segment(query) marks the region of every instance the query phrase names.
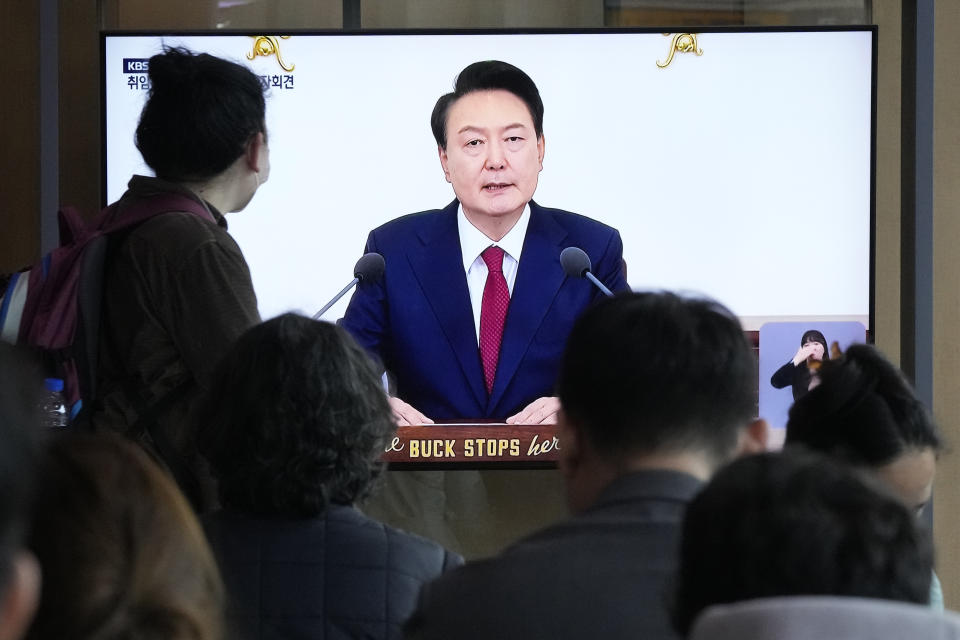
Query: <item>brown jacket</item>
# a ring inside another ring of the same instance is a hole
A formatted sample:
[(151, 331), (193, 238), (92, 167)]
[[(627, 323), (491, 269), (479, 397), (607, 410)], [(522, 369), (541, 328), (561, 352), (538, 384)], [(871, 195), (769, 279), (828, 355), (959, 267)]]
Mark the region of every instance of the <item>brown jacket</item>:
[[(220, 213), (207, 205), (218, 224), (184, 212), (164, 213), (143, 223), (112, 243), (106, 267), (96, 398), (92, 418), (93, 427), (120, 431), (143, 443), (160, 460), (171, 455), (156, 444), (156, 428), (182, 458), (176, 463), (164, 459), (193, 503), (201, 510), (211, 505), (212, 487), (194, 445), (191, 412), (196, 401), (209, 384), (215, 365), (243, 332), (260, 321), (249, 270), (239, 246), (227, 232), (227, 223)], [(134, 176), (119, 205), (171, 191), (198, 199), (192, 192), (155, 178)], [(140, 415), (156, 413), (156, 419), (145, 425)], [(184, 467), (193, 478), (184, 478), (180, 470)]]

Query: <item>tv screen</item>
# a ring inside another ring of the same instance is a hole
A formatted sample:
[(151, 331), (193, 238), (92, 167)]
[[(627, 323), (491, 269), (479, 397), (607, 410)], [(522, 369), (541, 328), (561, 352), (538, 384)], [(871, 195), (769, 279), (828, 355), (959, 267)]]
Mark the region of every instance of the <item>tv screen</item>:
[[(447, 205), (455, 195), (443, 176), (429, 122), (432, 107), (465, 65), (478, 60), (501, 59), (522, 68), (536, 81), (544, 102), (545, 157), (535, 200), (541, 205), (575, 211), (620, 229), (629, 283), (635, 289), (665, 288), (711, 295), (729, 306), (751, 332), (770, 322), (808, 323), (855, 322), (871, 329), (875, 28), (852, 27), (793, 30), (727, 29), (698, 32), (690, 51), (673, 53), (676, 35), (650, 31), (430, 32), (297, 33), (272, 35), (219, 32), (196, 34), (103, 34), (106, 203), (120, 197), (131, 174), (150, 174), (134, 145), (134, 131), (148, 91), (147, 60), (165, 46), (183, 46), (247, 64), (267, 87), (267, 117), (272, 167), (270, 178), (247, 208), (226, 218), (249, 263), (264, 318), (293, 309), (311, 315), (351, 280), (369, 230), (397, 216)], [(342, 316), (348, 296), (323, 316), (332, 320)]]

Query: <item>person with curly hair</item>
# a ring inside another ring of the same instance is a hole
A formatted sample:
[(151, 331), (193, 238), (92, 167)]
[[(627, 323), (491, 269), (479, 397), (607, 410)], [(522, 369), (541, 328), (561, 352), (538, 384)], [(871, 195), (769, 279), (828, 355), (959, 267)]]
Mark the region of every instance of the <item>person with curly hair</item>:
[(223, 510), (204, 516), (205, 528), (219, 561), (230, 598), (227, 611), (232, 637), (245, 639), (306, 637), (317, 639), (338, 637), (399, 638), (402, 624), (413, 610), (420, 586), (463, 560), (433, 542), (399, 531), (366, 516), (352, 505), (367, 495), (384, 467), (380, 458), (395, 430), (394, 418), (373, 362), (345, 331), (336, 326), (287, 313), (248, 330), (217, 367), (213, 388), (199, 411), (198, 444), (217, 478)]

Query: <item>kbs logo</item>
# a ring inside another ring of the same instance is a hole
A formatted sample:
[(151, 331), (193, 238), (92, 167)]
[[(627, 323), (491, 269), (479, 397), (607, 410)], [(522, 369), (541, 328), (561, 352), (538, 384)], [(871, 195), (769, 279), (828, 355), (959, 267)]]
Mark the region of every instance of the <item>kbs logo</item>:
[(123, 73), (127, 74), (136, 73), (143, 73), (148, 72), (149, 60), (147, 59), (123, 58)]
[(149, 67), (149, 59), (131, 58), (123, 58), (123, 73), (126, 74), (126, 82), (130, 90), (137, 90), (146, 91), (150, 89), (149, 78), (147, 74)]

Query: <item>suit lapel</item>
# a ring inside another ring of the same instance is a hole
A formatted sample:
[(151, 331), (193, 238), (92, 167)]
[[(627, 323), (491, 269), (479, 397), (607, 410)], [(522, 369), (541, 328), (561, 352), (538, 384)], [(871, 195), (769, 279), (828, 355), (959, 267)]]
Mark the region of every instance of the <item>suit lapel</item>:
[(487, 393), (484, 384), (471, 303), (464, 272), (457, 222), (458, 201), (454, 201), (443, 210), (436, 223), (418, 233), (422, 244), (408, 252), (408, 260), (427, 300), (437, 318), (450, 347), (456, 356), (480, 407), (487, 402)]
[(560, 244), (568, 233), (550, 216), (531, 200), (531, 216), (523, 247), (505, 326), (494, 385), (487, 407), (488, 414), (493, 412), (513, 378), (534, 336), (542, 323), (551, 304), (566, 276), (559, 260)]

